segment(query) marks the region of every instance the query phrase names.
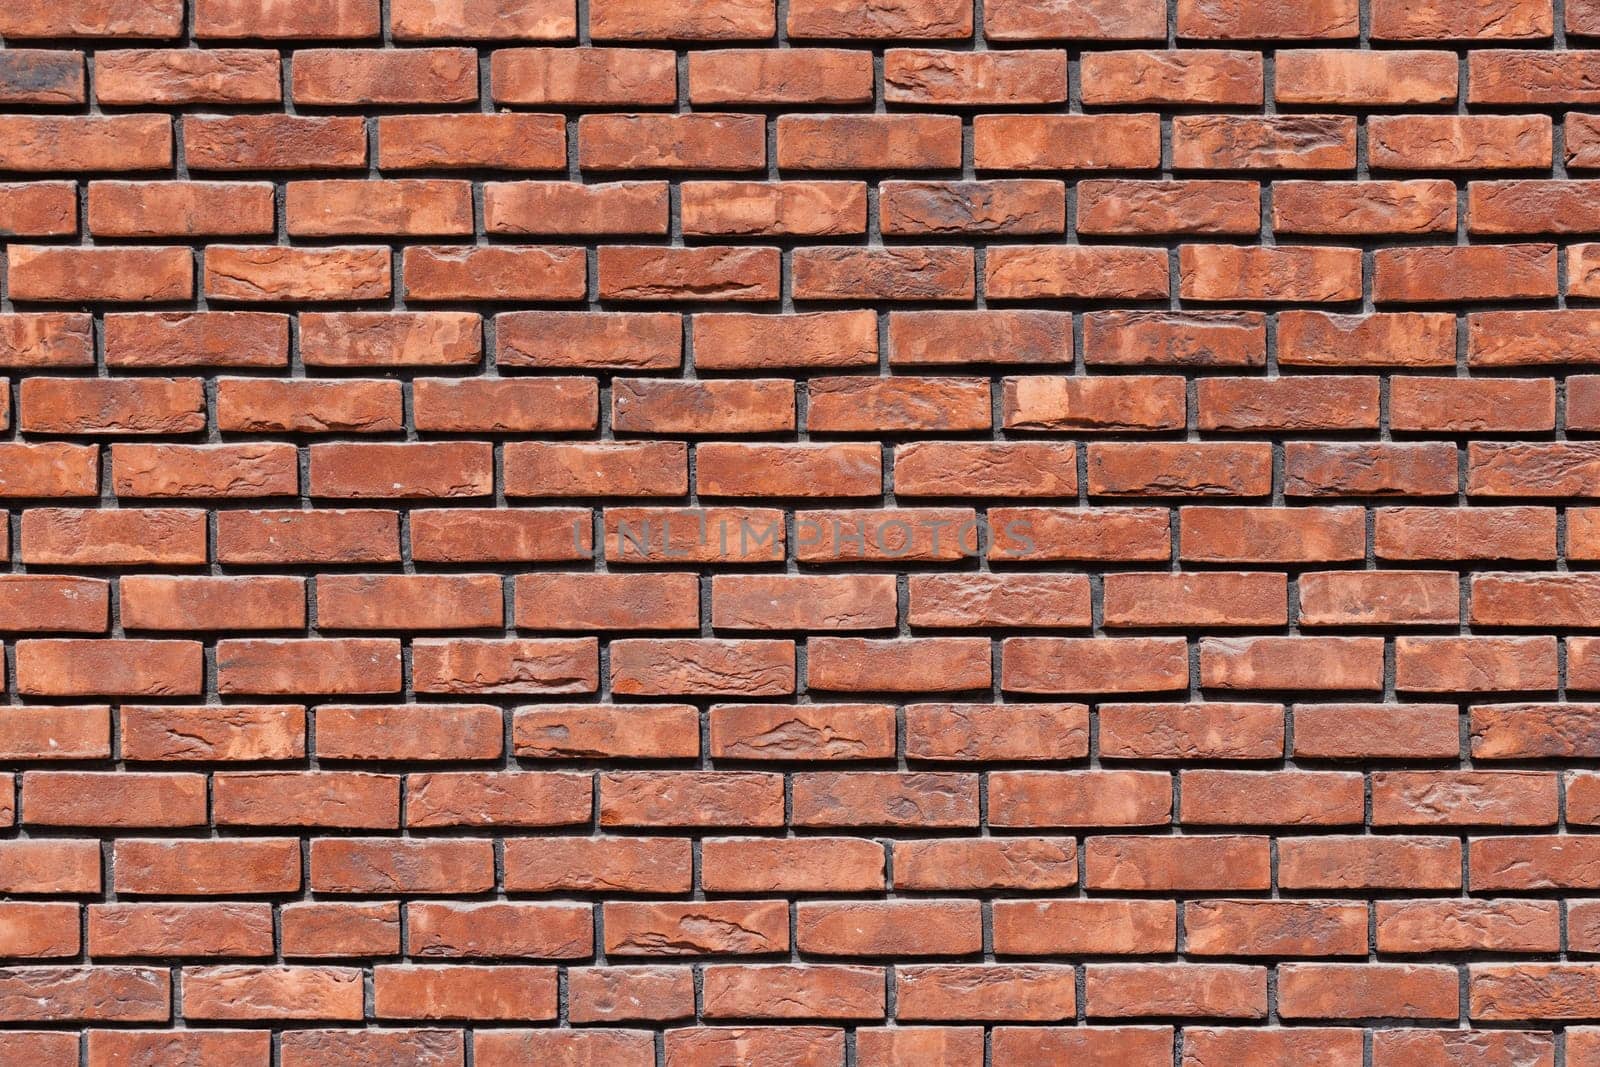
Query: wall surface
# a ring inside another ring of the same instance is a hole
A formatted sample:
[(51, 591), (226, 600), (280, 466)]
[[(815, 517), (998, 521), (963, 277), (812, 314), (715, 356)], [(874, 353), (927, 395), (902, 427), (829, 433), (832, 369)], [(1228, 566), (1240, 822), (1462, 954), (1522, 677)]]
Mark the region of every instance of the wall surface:
[(1600, 302), (1600, 0), (408, 0), (5, 0), (0, 3), (0, 486), (5, 707), (0, 707), (0, 1064), (4, 1067), (1037, 1067), (1060, 1064), (1126, 1067), (1594, 1067), (1600, 1063)]

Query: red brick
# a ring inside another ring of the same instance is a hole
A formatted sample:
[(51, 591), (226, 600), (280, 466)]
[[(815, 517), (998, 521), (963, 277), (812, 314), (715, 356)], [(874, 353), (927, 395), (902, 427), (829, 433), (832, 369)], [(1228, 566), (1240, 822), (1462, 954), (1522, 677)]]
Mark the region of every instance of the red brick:
[(183, 6), (180, 0), (74, 0), (63, 0), (55, 4), (18, 6), (0, 14), (0, 34), (14, 38), (103, 37), (177, 37), (183, 32)]
[(277, 103), (283, 98), (279, 55), (270, 49), (216, 48), (203, 50), (177, 49), (98, 50), (95, 57), (95, 89), (98, 102), (118, 106), (249, 103)]
[[(683, 248), (608, 245), (601, 248), (598, 258), (598, 281), (600, 297), (609, 300), (651, 302), (688, 299), (749, 302), (776, 300), (781, 283), (778, 249), (729, 246), (706, 246)], [(580, 277), (583, 264), (581, 257), (573, 261)]]
[(186, 164), (194, 170), (316, 170), (361, 168), (367, 163), (367, 145), (363, 122), (359, 117), (305, 116), (264, 114), (229, 116), (185, 115), (182, 122)]
[(1438, 0), (1410, 3), (1405, 0), (1374, 0), (1371, 34), (1376, 39), (1393, 40), (1511, 39), (1548, 37), (1552, 31), (1551, 5), (1545, 0), (1535, 0), (1526, 3), (1515, 0), (1464, 0), (1445, 2)]
[(88, 223), (91, 233), (113, 237), (140, 237), (271, 234), (274, 227), (274, 192), (268, 183), (186, 182), (122, 182), (98, 181), (89, 183)]
[(589, 12), (589, 27), (592, 37), (601, 40), (711, 40), (768, 38), (775, 32), (775, 8), (772, 0), (713, 0), (688, 11), (664, 11), (648, 0), (596, 0)]
[(1372, 166), (1398, 170), (1463, 170), (1548, 168), (1552, 158), (1552, 125), (1546, 116), (1374, 116), (1369, 123), (1368, 156)]
[(477, 57), (472, 50), (459, 48), (403, 49), (397, 50), (312, 49), (297, 51), (292, 58), (292, 93), (295, 105), (371, 105), (471, 103), (477, 100)]
[(498, 50), (491, 56), (491, 94), (494, 101), (501, 104), (622, 106), (627, 105), (671, 105), (676, 99), (675, 64), (673, 52), (653, 49), (580, 47), (576, 48), (518, 48)]
[(1122, 235), (1177, 233), (1182, 234), (1255, 234), (1260, 228), (1260, 190), (1254, 183), (1233, 181), (1195, 181), (1189, 182), (1106, 180), (1094, 179), (1078, 183), (1078, 228), (1080, 233)]
[(1220, 115), (1178, 116), (1173, 120), (1172, 164), (1178, 170), (1350, 170), (1356, 166), (1356, 131), (1354, 118), (1332, 115), (1290, 115), (1267, 117)]
[(496, 314), (496, 358), (499, 365), (511, 367), (583, 367), (595, 369), (633, 370), (677, 368), (682, 362), (682, 316), (672, 312), (592, 312), (522, 311)]
[(867, 51), (829, 48), (793, 48), (778, 50), (752, 48), (693, 51), (688, 56), (689, 73), (688, 82), (689, 100), (696, 105), (725, 104), (846, 104), (870, 102), (873, 94), (873, 75), (871, 57)]
[(232, 704), (208, 707), (123, 705), (120, 712), (121, 753), (124, 759), (146, 761), (258, 761), (299, 759), (305, 755), (306, 718), (304, 706)]
[(322, 0), (288, 7), (264, 6), (248, 0), (195, 0), (194, 35), (201, 38), (286, 38), (301, 37), (324, 38), (376, 38), (379, 34), (380, 11), (376, 0)]
[(7, 183), (0, 186), (4, 199), (0, 204), (0, 226), (9, 234), (19, 236), (56, 236), (76, 233), (77, 217), (76, 191), (72, 183), (51, 181), (26, 183)]
[(575, 5), (571, 0), (519, 0), (509, 3), (504, 0), (461, 0), (451, 3), (440, 3), (435, 0), (393, 0), (390, 11), (390, 25), (395, 38), (402, 40), (447, 38), (571, 40), (577, 33)]
[(224, 312), (107, 314), (104, 329), (107, 365), (114, 367), (176, 367), (201, 366), (254, 367), (287, 367), (289, 340), (289, 316), (262, 312)]
[(164, 115), (122, 115), (108, 116), (61, 116), (9, 115), (0, 117), (0, 170), (27, 172), (76, 171), (147, 171), (168, 169), (173, 162), (173, 137), (170, 119)]
[(314, 249), (212, 245), (204, 253), (204, 292), (208, 298), (251, 302), (368, 300), (387, 297), (391, 291), (389, 250), (378, 247), (322, 248)]
[(1154, 114), (1130, 114), (1126, 115), (988, 115), (975, 117), (973, 125), (974, 163), (979, 170), (1152, 170), (1160, 165), (1160, 118)]
[(1274, 229), (1279, 233), (1356, 235), (1378, 233), (1414, 234), (1454, 232), (1456, 225), (1456, 190), (1453, 182), (1425, 179), (1409, 181), (1317, 182), (1301, 181), (1274, 182), (1272, 189)]
[(348, 179), (287, 182), (285, 196), (286, 227), (289, 233), (296, 236), (407, 235), (464, 234), (472, 231), (471, 187), (467, 182), (413, 179), (373, 182)]
[(1159, 0), (1135, 0), (1131, 3), (1110, 3), (1105, 0), (1096, 0), (1065, 6), (1045, 0), (996, 0), (984, 6), (984, 29), (986, 36), (998, 40), (1019, 40), (1069, 38), (1100, 40), (1157, 39), (1165, 34), (1166, 12)]
[(1063, 51), (1006, 50), (990, 52), (967, 52), (926, 49), (889, 49), (884, 56), (885, 99), (887, 103), (955, 106), (1065, 103), (1067, 96), (1067, 57)]
[[(1090, 105), (1171, 104), (1261, 105), (1264, 95), (1264, 63), (1260, 53), (1206, 49), (1170, 49), (1085, 52), (1080, 60), (1083, 102)], [(1011, 0), (1016, 6), (1037, 0)]]
[(1442, 51), (1388, 51), (1286, 50), (1277, 54), (1275, 92), (1277, 102), (1301, 105), (1370, 106), (1429, 105), (1453, 104), (1458, 94), (1458, 64), (1455, 55)]
[(202, 657), (198, 641), (35, 639), (16, 642), (16, 680), (19, 691), (26, 695), (55, 696), (108, 695), (139, 696), (197, 696), (201, 691)]
[(709, 181), (682, 184), (682, 225), (686, 234), (713, 236), (798, 235), (833, 235), (865, 232), (867, 220), (866, 185), (854, 182), (753, 182)]
[(88, 302), (146, 303), (190, 299), (194, 294), (194, 271), (191, 250), (180, 247), (148, 247), (144, 248), (11, 246), (8, 251), (6, 281), (13, 300)]
[(990, 249), (983, 282), (985, 295), (991, 299), (1075, 298), (1080, 299), (1155, 299), (1169, 296), (1167, 254), (1159, 249), (1056, 245), (1052, 246), (1010, 245)]
[(861, 115), (782, 115), (777, 120), (777, 163), (782, 170), (866, 170), (890, 168), (941, 169), (959, 166), (961, 155), (961, 121), (953, 116), (897, 114), (893, 115)]
[(1177, 31), (1180, 36), (1203, 39), (1335, 38), (1355, 38), (1358, 32), (1358, 5), (1355, 0), (1314, 0), (1306, 5), (1289, 0), (1268, 0), (1264, 3), (1252, 4), (1237, 0), (1178, 0)]
[(1250, 246), (1206, 245), (1185, 245), (1180, 248), (1179, 271), (1181, 297), (1190, 301), (1343, 302), (1360, 299), (1362, 284), (1361, 254), (1356, 248), (1294, 247), (1259, 248)]
[(497, 113), (401, 116), (381, 116), (378, 121), (378, 165), (388, 170), (489, 168), (515, 170), (561, 170), (566, 164), (565, 126), (559, 116)]

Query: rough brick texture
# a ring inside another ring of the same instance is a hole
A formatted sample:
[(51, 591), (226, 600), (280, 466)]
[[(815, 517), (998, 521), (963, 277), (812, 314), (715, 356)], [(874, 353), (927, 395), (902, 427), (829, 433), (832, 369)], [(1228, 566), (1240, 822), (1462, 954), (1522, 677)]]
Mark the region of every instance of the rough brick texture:
[(1537, 0), (0, 0), (0, 808), (0, 1067), (1044, 1067), (1595, 1067), (1600, 1064), (1600, 213), (1600, 1)]

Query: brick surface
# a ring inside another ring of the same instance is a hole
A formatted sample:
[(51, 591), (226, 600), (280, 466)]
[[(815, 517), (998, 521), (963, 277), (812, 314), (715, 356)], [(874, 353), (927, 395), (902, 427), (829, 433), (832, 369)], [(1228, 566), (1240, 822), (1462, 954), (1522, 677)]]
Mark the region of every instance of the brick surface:
[(1600, 1), (1538, 0), (12, 0), (0, 3), (0, 853), (0, 1065), (452, 1067), (1030, 1067), (1047, 1064), (1590, 1067), (1600, 1063), (1600, 636)]

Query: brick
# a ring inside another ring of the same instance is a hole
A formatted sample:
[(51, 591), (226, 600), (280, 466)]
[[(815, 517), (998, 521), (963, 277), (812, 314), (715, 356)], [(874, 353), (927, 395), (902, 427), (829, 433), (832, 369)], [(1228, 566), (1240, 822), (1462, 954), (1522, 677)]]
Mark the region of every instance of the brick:
[(682, 187), (682, 222), (685, 233), (710, 236), (751, 236), (769, 234), (791, 234), (812, 236), (859, 233), (866, 230), (867, 202), (865, 185), (851, 182), (686, 182)]
[(22, 513), (22, 562), (83, 566), (194, 565), (205, 562), (205, 511), (172, 507), (153, 509), (80, 510), (63, 507), (35, 507)]
[(1458, 1012), (1458, 980), (1455, 968), (1422, 964), (1357, 964), (1293, 963), (1279, 969), (1279, 1011), (1287, 1018), (1357, 1018), (1377, 1015), (1418, 1019), (1456, 1019)]
[[(687, 248), (661, 248), (642, 246), (605, 246), (598, 257), (599, 291), (602, 299), (645, 302), (691, 299), (739, 302), (769, 301), (777, 298), (780, 285), (779, 255), (776, 248), (748, 248), (733, 246), (706, 246)], [(576, 279), (581, 279), (582, 258), (574, 260)]]
[(987, 298), (1014, 300), (1048, 298), (1107, 299), (1150, 299), (1167, 297), (1169, 284), (1166, 253), (1156, 249), (1057, 245), (1053, 246), (1009, 245), (991, 250), (982, 284)]
[(499, 50), (491, 55), (491, 96), (496, 103), (535, 105), (581, 105), (608, 106), (673, 104), (676, 98), (675, 65), (673, 52), (652, 49), (586, 48), (518, 48)]
[(1341, 445), (1292, 442), (1285, 449), (1285, 494), (1297, 497), (1378, 496), (1432, 496), (1453, 494), (1458, 488), (1457, 451), (1453, 445), (1441, 443), (1371, 445), (1357, 444)]
[(173, 156), (171, 120), (165, 115), (128, 114), (111, 116), (55, 116), (9, 115), (0, 118), (0, 170), (27, 172), (76, 171), (142, 171), (163, 170), (172, 165)]
[(694, 104), (848, 104), (869, 102), (873, 94), (873, 74), (870, 54), (864, 51), (828, 48), (795, 48), (776, 50), (750, 48), (694, 51), (689, 54), (688, 99)]
[(220, 512), (217, 523), (217, 556), (220, 561), (245, 564), (394, 562), (399, 560), (399, 538), (397, 516), (394, 512), (354, 509), (327, 509), (318, 511), (277, 510)]
[(680, 574), (549, 574), (517, 576), (515, 625), (530, 629), (694, 629), (698, 627), (699, 590), (693, 576)]
[(1423, 179), (1410, 181), (1322, 182), (1304, 181), (1274, 182), (1272, 192), (1274, 230), (1282, 233), (1358, 235), (1372, 233), (1418, 234), (1454, 232), (1456, 225), (1456, 190), (1453, 182)]
[[(687, 892), (691, 881), (691, 850), (688, 838), (594, 838), (574, 837), (513, 839), (506, 842), (505, 884), (509, 890), (618, 890), (630, 893), (664, 893)], [(652, 1016), (626, 1014), (626, 1003), (614, 1005), (614, 1014), (592, 1010), (585, 1019), (575, 1005), (572, 1013), (575, 1021), (598, 1021), (603, 1018), (647, 1018)], [(604, 979), (597, 978), (591, 983), (574, 982), (573, 1000), (579, 1000), (579, 985), (593, 986)], [(628, 974), (617, 975), (618, 992), (626, 992)]]
[(1456, 758), (1460, 752), (1458, 713), (1453, 705), (1439, 704), (1330, 704), (1326, 705), (1297, 705), (1292, 709), (1295, 720), (1295, 752), (1314, 758), (1339, 759), (1396, 758)]
[(647, 378), (619, 379), (613, 380), (611, 420), (615, 430), (649, 434), (746, 434), (791, 431), (795, 424), (795, 386), (788, 380), (780, 379), (695, 383), (664, 382)]
[(292, 902), (281, 907), (281, 938), (284, 955), (288, 957), (311, 958), (341, 958), (354, 954), (393, 955), (399, 951), (401, 931), (400, 912), (398, 903), (363, 904)]
[(754, 39), (771, 37), (775, 31), (775, 10), (772, 0), (715, 0), (690, 12), (663, 11), (646, 0), (598, 0), (588, 15), (591, 36), (603, 40), (701, 40)]
[(1383, 644), (1379, 639), (1356, 637), (1292, 637), (1206, 638), (1200, 641), (1200, 685), (1207, 687), (1250, 690), (1279, 689), (1381, 690), (1383, 686)]
[(1107, 311), (1084, 314), (1084, 360), (1089, 366), (1264, 366), (1266, 361), (1266, 315), (1256, 312), (1210, 311), (1187, 313), (1152, 311)]
[(795, 679), (793, 642), (785, 640), (624, 639), (611, 645), (611, 678), (614, 691), (631, 695), (680, 695), (684, 694), (766, 696), (794, 692)]
[(1357, 249), (1310, 247), (1290, 247), (1262, 248), (1220, 245), (1185, 245), (1180, 248), (1179, 271), (1180, 296), (1187, 300), (1204, 301), (1343, 302), (1360, 299), (1362, 283), (1361, 257)]
[(514, 693), (590, 693), (597, 689), (597, 648), (593, 638), (572, 639), (474, 640), (429, 640), (414, 642), (414, 686), (418, 692), (459, 694)]
[(203, 234), (234, 235), (264, 234), (273, 232), (273, 189), (267, 183), (135, 182), (93, 182), (89, 183), (88, 221), (91, 232), (112, 237), (153, 237)]
[(599, 756), (636, 759), (694, 758), (699, 752), (699, 715), (691, 705), (616, 705), (612, 706), (552, 705), (517, 709), (513, 721), (513, 752), (522, 757), (540, 759), (575, 759)]
[(109, 708), (98, 706), (62, 707), (14, 707), (0, 717), (0, 750), (10, 759), (23, 760), (108, 758), (111, 750)]
[(302, 249), (212, 245), (204, 253), (204, 292), (208, 298), (251, 302), (368, 300), (387, 297), (391, 293), (390, 260), (387, 248), (370, 247)]
[(232, 116), (185, 116), (182, 121), (186, 164), (199, 171), (334, 169), (362, 168), (367, 162), (367, 145), (363, 122), (359, 117), (298, 116), (265, 114)]
[(463, 49), (433, 49), (390, 53), (324, 50), (300, 51), (294, 55), (293, 94), (296, 103), (322, 105), (364, 103), (384, 104), (470, 102), (476, 99), (475, 64), (471, 53)]
[(399, 691), (400, 649), (397, 640), (342, 638), (324, 641), (292, 639), (238, 639), (217, 642), (217, 684), (220, 693), (293, 694), (306, 692), (327, 693), (390, 693)]
[(708, 888), (721, 892), (766, 893), (775, 891), (810, 892), (863, 892), (883, 889), (885, 881), (885, 855), (883, 847), (875, 842), (850, 838), (813, 838), (780, 840), (753, 838), (707, 838), (702, 847), (704, 870), (702, 878)]
[(974, 165), (980, 170), (1020, 171), (1033, 170), (1154, 170), (1160, 163), (1160, 118), (1154, 114), (1120, 115), (989, 115), (976, 117), (973, 123)]
[(796, 943), (801, 951), (826, 956), (880, 955), (917, 956), (976, 952), (980, 942), (980, 915), (977, 900), (899, 900), (878, 902), (803, 902), (796, 907)]
[(402, 40), (453, 39), (524, 39), (572, 40), (577, 32), (575, 5), (569, 0), (542, 0), (508, 3), (503, 0), (465, 0), (443, 4), (428, 0), (395, 0), (390, 9), (390, 26), (395, 37)]
[(777, 120), (777, 164), (781, 170), (865, 170), (889, 168), (926, 169), (948, 169), (961, 165), (961, 121), (953, 116), (896, 114), (892, 115), (784, 115)]
[(1002, 641), (1002, 688), (1010, 691), (1034, 693), (1093, 693), (1159, 692), (1188, 687), (1189, 668), (1182, 638), (1133, 638), (1109, 640), (1088, 638), (1013, 638)]
[(9, 247), (6, 280), (12, 299), (48, 301), (142, 303), (190, 299), (194, 294), (193, 258), (189, 249), (178, 247), (119, 248), (109, 247), (84, 248), (13, 246)]
[[(1076, 846), (1072, 838), (1008, 837), (984, 840), (933, 840), (896, 842), (894, 846), (895, 886), (913, 889), (1013, 888), (1036, 890), (1071, 887), (1077, 880)], [(1038, 931), (1025, 931), (1026, 936), (1036, 936)], [(1056, 901), (1043, 907), (1062, 907)], [(1019, 911), (1028, 905), (1018, 902)], [(1007, 915), (1003, 909), (998, 918)]]
[(257, 761), (298, 759), (305, 755), (306, 718), (304, 706), (231, 704), (223, 706), (197, 707), (123, 704), (120, 714), (122, 756), (126, 759), (145, 761)]
[(1275, 91), (1277, 102), (1304, 105), (1368, 106), (1437, 105), (1453, 103), (1458, 91), (1458, 66), (1455, 55), (1442, 51), (1394, 51), (1350, 52), (1334, 50), (1284, 50), (1277, 55)]
[(1092, 105), (1148, 105), (1177, 104), (1260, 105), (1264, 97), (1264, 64), (1260, 53), (1206, 49), (1087, 51), (1080, 59), (1083, 102)]
[(102, 105), (134, 106), (138, 105), (239, 104), (277, 103), (283, 98), (279, 55), (270, 49), (216, 48), (201, 50), (179, 49), (117, 49), (97, 51), (95, 59), (95, 96)]
[(1275, 759), (1284, 753), (1284, 708), (1274, 704), (1234, 703), (1217, 701), (1200, 704), (1127, 704), (1107, 703), (1099, 706), (1098, 739), (1102, 759), (1151, 759), (1170, 760), (1206, 758), (1250, 760)]
[(1551, 4), (1544, 2), (1518, 3), (1507, 0), (1468, 0), (1462, 3), (1442, 3), (1435, 0), (1413, 4), (1395, 0), (1380, 0), (1373, 6), (1371, 34), (1374, 38), (1389, 40), (1514, 39), (1548, 37), (1552, 30)]
[(677, 115), (635, 114), (582, 116), (578, 125), (579, 165), (590, 170), (662, 169), (750, 171), (765, 167), (764, 125), (760, 117), (735, 114), (698, 113)]
[(1463, 170), (1539, 168), (1549, 166), (1552, 156), (1552, 126), (1545, 116), (1375, 116), (1369, 124), (1369, 160), (1374, 167), (1399, 170)]
[(233, 577), (183, 577), (148, 575), (128, 575), (119, 580), (120, 607), (125, 628), (164, 630), (301, 629), (305, 623), (306, 608), (304, 580), (285, 576)]
[(1194, 234), (1253, 234), (1260, 229), (1260, 193), (1255, 183), (1231, 181), (1200, 181), (1186, 182), (1091, 179), (1078, 183), (1078, 228), (1080, 233), (1118, 235), (1169, 233)]
[(201, 648), (197, 641), (123, 640), (35, 639), (16, 642), (16, 680), (19, 691), (25, 695), (58, 696), (109, 695), (140, 696), (195, 696), (201, 692)]
[(1045, 0), (997, 0), (992, 6), (985, 4), (984, 27), (986, 36), (999, 40), (1026, 40), (1044, 38), (1084, 38), (1100, 40), (1159, 39), (1165, 32), (1165, 10), (1155, 0), (1138, 0), (1131, 4), (1112, 4), (1099, 0), (1070, 5), (1055, 4)]
[[(78, 366), (92, 365), (93, 359), (90, 344), (88, 315), (67, 313), (0, 314), (0, 358), (6, 366), (27, 367)], [(115, 320), (117, 316), (108, 316), (108, 320)]]
[(1058, 181), (1025, 179), (981, 182), (883, 182), (880, 187), (880, 215), (883, 232), (897, 235), (983, 233), (1018, 234), (1058, 234), (1065, 231), (1065, 186)]
[(76, 233), (77, 209), (75, 188), (71, 183), (47, 181), (0, 185), (5, 200), (0, 209), (0, 225), (7, 233), (19, 236), (55, 236)]
[[(1208, 377), (1197, 384), (1198, 423), (1202, 430), (1257, 431), (1277, 432), (1294, 431), (1372, 430), (1378, 428), (1380, 387), (1378, 378), (1327, 376), (1269, 379)], [(1392, 384), (1398, 389), (1401, 382), (1422, 381), (1408, 377)]]
[(376, 0), (319, 0), (311, 4), (289, 7), (266, 7), (238, 0), (195, 0), (194, 23), (195, 36), (203, 38), (288, 38), (301, 37), (324, 38), (376, 38), (379, 34), (380, 14)]
[(1179, 36), (1203, 39), (1252, 39), (1285, 37), (1302, 38), (1354, 38), (1358, 32), (1358, 5), (1352, 0), (1319, 0), (1307, 5), (1278, 0), (1256, 5), (1234, 0), (1211, 2), (1204, 0), (1180, 0), (1177, 15), (1177, 28)]
[(1279, 316), (1280, 361), (1291, 366), (1379, 366), (1436, 367), (1455, 365), (1455, 316), (1430, 312), (1400, 312), (1363, 315), (1335, 315), (1314, 311), (1283, 311)]
[(603, 906), (606, 953), (622, 956), (659, 957), (718, 955), (761, 955), (786, 951), (789, 945), (788, 906), (782, 901), (716, 901), (699, 904), (610, 902)]
[(1292, 115), (1261, 118), (1249, 116), (1179, 116), (1173, 119), (1172, 164), (1178, 170), (1231, 170), (1240, 169), (1337, 171), (1353, 169), (1356, 164), (1356, 130), (1353, 118), (1333, 115)]
[(515, 170), (561, 170), (566, 162), (565, 125), (559, 116), (498, 113), (400, 116), (381, 116), (378, 121), (378, 165), (391, 170), (485, 168)]
[(432, 562), (544, 561), (588, 558), (593, 551), (591, 514), (586, 510), (557, 508), (513, 511), (489, 509), (451, 508), (415, 510), (411, 512), (413, 551), (416, 559)]
[(991, 773), (989, 780), (989, 818), (992, 825), (1005, 828), (1162, 825), (1170, 822), (1172, 811), (1172, 776), (1158, 772), (1122, 771), (1090, 771), (1072, 772), (1016, 771)]
[(981, 53), (899, 48), (886, 50), (884, 61), (885, 99), (887, 103), (960, 106), (1061, 103), (1066, 101), (1067, 57), (1062, 51), (1007, 50)]
[(628, 182), (580, 184), (564, 182), (486, 183), (484, 190), (485, 227), (489, 232), (525, 234), (583, 233), (664, 234), (668, 226), (668, 187), (661, 182)]
[(313, 841), (309, 847), (311, 888), (327, 893), (387, 893), (428, 894), (481, 892), (494, 884), (492, 843), (485, 839), (425, 840), (404, 841), (379, 838), (324, 838)]
[(396, 382), (351, 380), (335, 382), (310, 380), (296, 381), (276, 381), (253, 378), (224, 378), (217, 381), (217, 424), (222, 432), (378, 433), (402, 429), (402, 391)]
[(374, 969), (374, 1013), (378, 1018), (498, 1020), (541, 1020), (553, 1018), (556, 1012), (557, 982), (555, 968), (523, 966), (480, 967), (463, 965), (414, 966), (392, 965)]
[(1085, 1006), (1089, 1017), (1129, 1017), (1191, 1014), (1227, 1018), (1262, 1018), (1266, 1012), (1266, 969), (1234, 964), (1187, 964), (1176, 967), (1163, 967), (1141, 964), (1103, 964), (1086, 967)]
[(287, 182), (285, 196), (286, 225), (289, 233), (298, 236), (464, 234), (472, 231), (471, 188), (466, 182), (413, 179), (373, 182), (348, 179)]
[(682, 316), (672, 312), (601, 312), (521, 311), (496, 314), (496, 362), (509, 367), (587, 367), (597, 369), (638, 370), (676, 368), (682, 363)]
[(1333, 571), (1302, 574), (1298, 584), (1300, 602), (1298, 619), (1303, 627), (1363, 625), (1397, 625), (1454, 624), (1458, 622), (1459, 608), (1458, 582), (1455, 575), (1429, 571), (1390, 571), (1379, 574)]
[(492, 490), (493, 476), (491, 446), (477, 442), (400, 443), (396, 444), (331, 444), (311, 446), (309, 490), (315, 496), (338, 498), (454, 498), (488, 496)]
[(115, 888), (119, 894), (154, 895), (217, 896), (264, 893), (292, 893), (301, 889), (301, 849), (297, 839), (265, 838), (238, 840), (128, 839), (115, 843)]
[(109, 367), (176, 367), (199, 366), (254, 367), (283, 367), (288, 365), (289, 325), (288, 316), (263, 312), (230, 311), (224, 312), (172, 312), (107, 314), (104, 321), (105, 352)]
[(58, 5), (17, 7), (0, 17), (0, 34), (15, 38), (100, 37), (177, 37), (183, 30), (183, 5), (175, 0), (157, 0), (153, 2), (126, 0), (66, 0)]

